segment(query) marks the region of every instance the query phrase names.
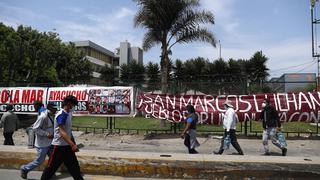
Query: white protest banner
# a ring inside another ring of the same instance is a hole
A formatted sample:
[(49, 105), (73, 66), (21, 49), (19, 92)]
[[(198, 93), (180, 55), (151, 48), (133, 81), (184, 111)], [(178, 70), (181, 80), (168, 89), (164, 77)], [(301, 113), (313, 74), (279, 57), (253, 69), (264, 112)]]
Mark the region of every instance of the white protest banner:
[(97, 116), (106, 117), (129, 116), (133, 116), (135, 112), (133, 102), (133, 87), (62, 87), (48, 88), (26, 87), (18, 88), (0, 88), (0, 113), (4, 113), (6, 104), (13, 104), (15, 108), (15, 112), (18, 114), (37, 114), (34, 111), (33, 102), (36, 100), (42, 101), (45, 105), (49, 102), (58, 102), (62, 108), (63, 99), (68, 95), (72, 95), (76, 97), (78, 101), (78, 103), (73, 114), (76, 116)]

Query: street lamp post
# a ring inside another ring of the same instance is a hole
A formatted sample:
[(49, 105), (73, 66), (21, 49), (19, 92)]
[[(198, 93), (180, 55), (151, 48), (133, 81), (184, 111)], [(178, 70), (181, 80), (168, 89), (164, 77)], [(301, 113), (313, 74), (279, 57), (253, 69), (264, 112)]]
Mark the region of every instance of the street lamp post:
[(218, 40), (219, 46), (219, 59), (221, 59), (221, 44), (220, 40)]

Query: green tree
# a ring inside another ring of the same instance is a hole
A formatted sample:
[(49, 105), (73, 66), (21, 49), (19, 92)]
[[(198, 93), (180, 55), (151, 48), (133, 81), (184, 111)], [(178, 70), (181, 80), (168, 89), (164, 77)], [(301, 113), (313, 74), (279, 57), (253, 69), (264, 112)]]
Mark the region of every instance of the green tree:
[(133, 83), (134, 84), (138, 86), (140, 86), (144, 83), (145, 77), (145, 67), (141, 64), (137, 63), (136, 60), (134, 60), (127, 64), (122, 64), (120, 67), (120, 77), (121, 81), (127, 84)]
[(0, 23), (0, 77), (3, 84), (7, 86), (13, 86), (18, 83), (44, 83), (54, 85), (62, 85), (62, 81), (64, 85), (79, 83), (86, 83), (90, 79), (92, 70), (90, 62), (86, 59), (83, 53), (79, 52), (73, 44), (64, 44), (59, 38), (57, 33), (49, 32), (40, 32), (30, 27), (18, 26), (17, 30)]
[(268, 58), (261, 52), (263, 51), (258, 51), (249, 59), (247, 67), (247, 73), (249, 77), (251, 82), (260, 83), (260, 84), (265, 81), (266, 81), (266, 79), (269, 75), (267, 66), (267, 62)]
[(128, 64), (122, 64), (120, 67), (120, 80), (123, 81), (121, 82), (126, 84), (129, 83), (130, 73), (130, 68)]
[(161, 89), (163, 93), (167, 92), (169, 68), (169, 56), (172, 53), (171, 48), (178, 43), (188, 43), (196, 41), (207, 42), (215, 46), (216, 42), (213, 34), (207, 28), (202, 26), (204, 24), (214, 24), (214, 17), (212, 13), (204, 10), (200, 11), (199, 8), (200, 4), (198, 0), (134, 0), (139, 7), (139, 9), (134, 18), (134, 27), (144, 27), (147, 31), (144, 36), (143, 41), (143, 49), (146, 51), (159, 44), (161, 45), (161, 62), (160, 60), (162, 74), (161, 79), (162, 88)]
[(73, 43), (68, 43), (70, 44), (63, 44), (61, 45), (58, 53), (60, 54), (56, 62), (57, 63), (56, 67), (60, 70), (58, 72), (59, 78), (63, 83), (64, 85), (73, 84), (84, 84), (89, 82), (92, 76), (93, 67), (92, 66), (88, 59), (86, 59), (84, 54), (83, 52), (78, 50)]
[(145, 81), (145, 68), (143, 64), (138, 64), (136, 60), (132, 60), (129, 64), (130, 69), (130, 73), (131, 81), (135, 83), (136, 85), (141, 86), (142, 86), (142, 85)]
[(107, 84), (111, 86), (115, 85), (115, 84), (117, 81), (118, 75), (117, 70), (114, 65), (110, 66), (107, 63), (102, 69), (100, 72), (101, 74), (100, 78), (106, 82), (107, 82)]
[(160, 69), (158, 64), (156, 63), (149, 62), (147, 66), (146, 67), (146, 74), (148, 78), (148, 87), (149, 87), (151, 91), (153, 91), (159, 88), (158, 84), (159, 85), (160, 78), (159, 77), (160, 73)]

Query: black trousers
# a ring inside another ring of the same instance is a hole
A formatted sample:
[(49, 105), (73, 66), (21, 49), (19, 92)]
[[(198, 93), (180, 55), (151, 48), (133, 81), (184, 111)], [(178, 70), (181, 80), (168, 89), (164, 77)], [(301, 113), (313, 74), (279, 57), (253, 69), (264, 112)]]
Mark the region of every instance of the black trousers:
[(11, 132), (7, 133), (3, 133), (4, 139), (5, 137), (4, 144), (5, 145), (14, 145), (13, 138), (13, 133), (15, 132)]
[[(234, 129), (230, 129), (230, 134), (229, 134), (232, 146), (237, 150), (239, 154), (243, 155), (243, 152), (238, 142), (237, 143), (236, 132)], [(226, 137), (228, 135), (226, 129), (223, 137), (221, 141), (221, 145), (219, 150), (219, 154), (222, 154), (224, 150), (223, 148), (224, 144), (224, 140)]]
[(53, 145), (51, 146), (52, 150), (51, 155), (48, 162), (48, 165), (44, 170), (41, 177), (41, 180), (50, 180), (51, 178), (60, 166), (63, 162), (64, 164), (71, 175), (75, 180), (83, 180), (83, 177), (81, 176), (80, 167), (77, 159), (75, 154), (72, 150), (71, 146), (59, 146)]

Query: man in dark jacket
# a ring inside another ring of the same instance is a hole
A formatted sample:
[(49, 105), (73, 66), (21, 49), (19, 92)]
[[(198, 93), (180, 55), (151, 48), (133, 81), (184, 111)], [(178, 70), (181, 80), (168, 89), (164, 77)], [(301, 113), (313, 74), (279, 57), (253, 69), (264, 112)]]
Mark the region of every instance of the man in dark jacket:
[(282, 150), (282, 155), (285, 156), (286, 156), (287, 150), (285, 147), (281, 147), (280, 143), (277, 140), (277, 139), (276, 135), (277, 131), (281, 131), (281, 124), (279, 118), (278, 113), (274, 107), (270, 105), (270, 100), (268, 99), (264, 99), (262, 106), (263, 110), (260, 116), (261, 121), (262, 119), (263, 132), (263, 136), (262, 140), (265, 152), (265, 155), (270, 155), (268, 144), (268, 139), (270, 138), (273, 144)]
[(6, 106), (6, 111), (1, 118), (0, 125), (0, 127), (3, 127), (3, 135), (5, 139), (4, 141), (4, 145), (14, 145), (13, 139), (13, 135), (14, 131), (16, 131), (19, 127), (19, 120), (17, 116), (13, 111), (14, 107), (10, 104)]

